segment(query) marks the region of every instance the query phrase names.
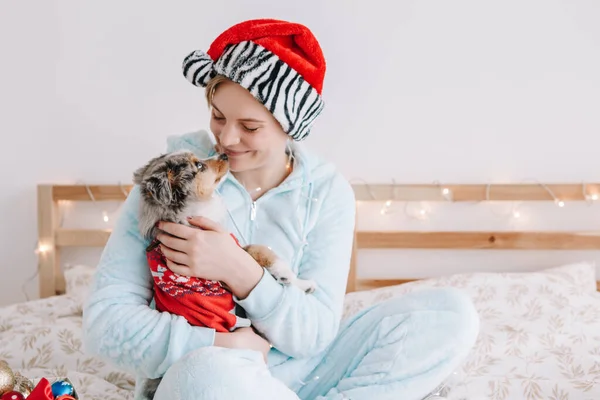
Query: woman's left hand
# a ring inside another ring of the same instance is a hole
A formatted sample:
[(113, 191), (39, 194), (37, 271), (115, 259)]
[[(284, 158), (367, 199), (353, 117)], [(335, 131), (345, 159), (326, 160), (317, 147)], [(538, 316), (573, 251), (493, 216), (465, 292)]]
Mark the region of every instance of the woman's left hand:
[(193, 227), (175, 223), (161, 221), (158, 226), (162, 232), (156, 236), (161, 243), (161, 249), (166, 259), (167, 267), (176, 274), (218, 281), (228, 281), (228, 268), (236, 265), (240, 259), (239, 254), (241, 250), (232, 237), (217, 223), (209, 219), (201, 217), (194, 217), (187, 220)]

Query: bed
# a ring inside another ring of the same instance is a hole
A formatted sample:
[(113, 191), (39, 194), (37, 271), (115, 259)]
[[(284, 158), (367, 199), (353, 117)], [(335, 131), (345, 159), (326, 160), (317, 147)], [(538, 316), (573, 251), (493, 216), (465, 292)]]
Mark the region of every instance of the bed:
[[(473, 272), (423, 278), (397, 279), (362, 279), (357, 272), (361, 251), (370, 249), (455, 248), (499, 249), (600, 250), (600, 237), (597, 232), (423, 232), (362, 230), (358, 223), (344, 311), (344, 318), (388, 298), (426, 287), (451, 286), (460, 288), (471, 296), (480, 314), (481, 332), (471, 355), (440, 389), (440, 393), (450, 399), (521, 399), (582, 400), (600, 398), (600, 303), (595, 263), (584, 260), (529, 272)], [(0, 359), (6, 360), (13, 369), (34, 380), (43, 377), (68, 377), (74, 384), (81, 399), (132, 399), (134, 376), (83, 352), (81, 338), (81, 311), (94, 269), (87, 265), (61, 266), (58, 249), (69, 247), (102, 247), (111, 233), (105, 229), (65, 229), (60, 226), (58, 214), (59, 204), (64, 201), (121, 201), (131, 187), (119, 185), (39, 185), (38, 190), (40, 299), (0, 308)], [(395, 185), (397, 200), (413, 201), (417, 200), (444, 201), (448, 191), (452, 190), (452, 201), (484, 201), (489, 199), (489, 188), (484, 185), (457, 185), (445, 187), (441, 192), (439, 185)], [(505, 200), (585, 200), (579, 185), (549, 185), (553, 195), (548, 198), (548, 190), (540, 190), (540, 185), (508, 185), (493, 188), (496, 195)], [(380, 193), (388, 193), (390, 186), (354, 185), (357, 201), (371, 201)], [(600, 185), (588, 185), (589, 190), (600, 193)]]

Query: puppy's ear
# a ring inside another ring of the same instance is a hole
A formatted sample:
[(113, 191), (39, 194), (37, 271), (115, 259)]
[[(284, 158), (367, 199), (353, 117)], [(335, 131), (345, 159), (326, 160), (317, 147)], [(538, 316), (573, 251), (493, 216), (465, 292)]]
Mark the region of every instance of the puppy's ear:
[(170, 205), (173, 199), (173, 195), (170, 181), (166, 173), (159, 176), (153, 176), (147, 179), (142, 189), (149, 195), (158, 203), (166, 206)]
[(140, 185), (142, 182), (144, 174), (148, 167), (148, 165), (144, 165), (146, 166), (141, 167), (134, 172), (133, 177), (133, 183), (137, 185)]
[(149, 167), (156, 163), (158, 161), (166, 156), (167, 155), (163, 154), (154, 158), (149, 161), (143, 166), (139, 168), (134, 172), (133, 177), (133, 183), (139, 185), (141, 184), (144, 178), (144, 176)]

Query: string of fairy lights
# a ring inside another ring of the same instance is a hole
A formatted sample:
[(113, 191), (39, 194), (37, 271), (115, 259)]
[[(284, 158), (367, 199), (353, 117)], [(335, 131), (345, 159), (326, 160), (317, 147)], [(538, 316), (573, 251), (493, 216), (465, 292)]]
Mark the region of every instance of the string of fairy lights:
[[(76, 182), (84, 186), (87, 193), (92, 204), (99, 209), (102, 220), (105, 224), (109, 224), (112, 215), (120, 208), (120, 204), (113, 210), (109, 212), (105, 207), (100, 207), (99, 202), (94, 195), (89, 184), (80, 182)], [(50, 246), (43, 244), (37, 243), (34, 252), (37, 254), (48, 252), (50, 248)], [(128, 197), (129, 193), (121, 182), (118, 183), (120, 189), (124, 196), (123, 201)], [(64, 223), (64, 211), (59, 208), (60, 213), (59, 222), (59, 227), (62, 227)]]
[[(351, 181), (358, 181), (363, 184), (369, 195), (371, 201), (380, 202), (384, 202), (379, 212), (383, 216), (395, 213), (393, 205), (397, 202), (404, 202), (403, 212), (406, 217), (413, 219), (424, 220), (428, 219), (432, 212), (428, 201), (414, 201), (398, 200), (394, 190), (398, 187), (392, 178), (390, 195), (385, 198), (377, 199), (372, 189), (370, 184), (361, 179), (356, 179)], [(581, 183), (582, 197), (588, 205), (592, 205), (600, 199), (600, 193), (589, 191), (587, 183)], [(549, 186), (534, 179), (533, 182), (543, 188), (551, 198), (557, 207), (562, 208), (566, 207), (566, 201), (556, 196)], [(435, 180), (433, 184), (439, 187), (441, 199), (446, 202), (454, 202), (454, 194), (451, 188), (444, 185)], [(522, 202), (515, 200), (508, 215), (515, 219), (521, 218), (523, 214), (519, 207)], [(488, 183), (486, 186), (485, 201), (489, 202), (493, 201), (491, 194), (494, 184)]]
[[(398, 201), (395, 191), (398, 186), (393, 178), (390, 186), (391, 192), (389, 196), (385, 199), (377, 199), (373, 192), (370, 184), (361, 179), (359, 181), (364, 185), (372, 201), (384, 201), (380, 211), (380, 215), (388, 215), (394, 213), (393, 204)], [(431, 213), (431, 209), (425, 201), (419, 201), (416, 208), (411, 206), (416, 202), (408, 201), (403, 201), (404, 205), (403, 209), (405, 216), (416, 219), (427, 219)], [(582, 183), (582, 197), (590, 206), (600, 199), (600, 193), (596, 192), (590, 192), (585, 182)], [(439, 187), (441, 198), (447, 202), (454, 202), (452, 190), (437, 181), (433, 183)], [(536, 181), (534, 182), (541, 186), (552, 198), (557, 207), (563, 208), (566, 204), (565, 201), (557, 197), (551, 189), (546, 184)], [(101, 208), (100, 215), (104, 223), (108, 224), (110, 221), (110, 217), (116, 210), (110, 212), (105, 208)], [(96, 207), (99, 203), (88, 184), (83, 183), (90, 200)], [(35, 254), (42, 254), (50, 250), (50, 246), (37, 243), (35, 250)], [(520, 218), (522, 214), (518, 207), (519, 202), (515, 202), (510, 214), (514, 218)], [(486, 186), (485, 201), (493, 201), (491, 195), (493, 184), (489, 182)], [(125, 200), (129, 194), (120, 182), (119, 184)], [(61, 226), (65, 215), (63, 215), (59, 226)], [(358, 181), (356, 178), (350, 182)]]
[[(364, 185), (370, 197), (371, 201), (377, 202), (384, 201), (379, 213), (384, 216), (395, 213), (394, 204), (399, 201), (395, 192), (398, 186), (393, 178), (390, 187), (391, 191), (389, 196), (380, 200), (375, 196), (369, 183), (361, 179), (352, 179), (350, 183), (358, 181)], [(405, 216), (412, 219), (423, 220), (429, 219), (432, 211), (427, 201), (401, 201), (405, 204), (402, 209)], [(94, 206), (98, 207), (101, 219), (106, 225), (110, 222), (111, 216), (117, 209), (110, 212), (105, 208), (98, 206), (99, 202), (95, 197), (89, 185), (83, 182), (90, 200)], [(584, 181), (581, 185), (582, 189), (582, 197), (588, 205), (592, 205), (600, 199), (600, 192), (589, 191), (587, 185)], [(454, 202), (453, 190), (437, 181), (432, 182), (439, 188), (441, 197), (445, 202)], [(543, 188), (551, 197), (557, 207), (562, 208), (566, 206), (566, 202), (555, 195), (555, 194), (547, 185), (536, 180), (532, 180), (537, 184)], [(53, 248), (50, 245), (38, 242), (35, 247), (34, 253), (39, 256), (46, 254)], [(519, 208), (520, 202), (513, 202), (511, 210), (507, 215), (515, 219), (521, 218), (523, 214)], [(486, 187), (485, 201), (493, 201), (491, 195), (494, 184), (488, 183)], [(23, 291), (26, 295), (24, 288), (30, 282), (38, 275), (39, 270), (36, 270), (35, 274), (24, 283), (23, 287)], [(129, 193), (120, 182), (119, 184), (125, 200), (128, 197)], [(62, 212), (59, 226), (63, 226), (64, 216)]]
[[(88, 184), (84, 184), (87, 192), (90, 199), (94, 205), (97, 205), (97, 201), (91, 190), (89, 185)], [(102, 218), (105, 223), (108, 223), (110, 220), (108, 211), (104, 208), (102, 211)], [(128, 192), (123, 186), (121, 182), (119, 182), (119, 187), (125, 199), (127, 198), (129, 194)], [(113, 210), (113, 214), (115, 211), (117, 210)]]
[[(82, 184), (85, 188), (91, 202), (98, 210), (103, 222), (107, 225), (111, 219), (111, 215), (115, 213), (120, 208), (119, 204), (114, 210), (110, 211), (104, 207), (100, 207), (99, 202), (94, 195), (89, 184), (79, 181), (75, 184)], [(34, 247), (34, 254), (39, 257), (43, 256), (52, 250), (52, 246), (46, 243), (41, 243), (37, 241)], [(39, 263), (33, 275), (26, 280), (22, 286), (22, 292), (27, 300), (30, 300), (26, 290), (27, 285), (35, 279), (39, 274)], [(58, 226), (62, 227), (64, 223), (65, 212), (59, 206), (59, 213), (60, 213)], [(121, 182), (118, 183), (120, 189), (123, 194), (124, 200), (128, 197), (129, 193)]]

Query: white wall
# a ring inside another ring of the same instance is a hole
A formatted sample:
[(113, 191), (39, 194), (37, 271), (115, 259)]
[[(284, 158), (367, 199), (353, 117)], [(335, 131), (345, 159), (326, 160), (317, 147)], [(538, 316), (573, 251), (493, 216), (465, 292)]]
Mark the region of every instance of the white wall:
[[(139, 1), (10, 1), (0, 2), (0, 134), (4, 145), (0, 171), (0, 246), (4, 261), (0, 266), (0, 305), (25, 300), (20, 286), (35, 272), (36, 211), (35, 186), (39, 183), (102, 183), (129, 182), (133, 169), (165, 148), (165, 136), (207, 127), (208, 116), (201, 91), (185, 81), (179, 68), (183, 57), (196, 48), (205, 49), (221, 30), (240, 20), (259, 17), (290, 19), (309, 25), (320, 39), (329, 63), (324, 90), (326, 109), (307, 144), (336, 162), (347, 177), (376, 182), (480, 182), (521, 181), (532, 177), (541, 181), (600, 181), (599, 142), (600, 78), (600, 3), (593, 1), (553, 0), (488, 2), (460, 0), (450, 2), (326, 1)], [(392, 258), (382, 253), (361, 255), (363, 271), (379, 274), (373, 266), (383, 263), (429, 274), (487, 268), (533, 268), (569, 259), (567, 255), (529, 253), (525, 255), (505, 254), (454, 253), (452, 258), (438, 252), (404, 252)], [(495, 227), (506, 223), (477, 208), (486, 205), (467, 205), (457, 227), (469, 227), (468, 219)], [(597, 228), (598, 207), (576, 211), (583, 222)], [(444, 223), (434, 217), (417, 228), (435, 228)], [(403, 220), (370, 220), (370, 224), (396, 226)], [(86, 215), (102, 225), (100, 208), (93, 208)], [(376, 152), (367, 154), (364, 143), (378, 141)], [(38, 282), (33, 279), (26, 290), (34, 298)], [(540, 221), (557, 212), (543, 209)], [(66, 255), (64, 259), (71, 262), (81, 255)], [(438, 219), (454, 213), (438, 211)], [(587, 253), (569, 257), (590, 257)]]

